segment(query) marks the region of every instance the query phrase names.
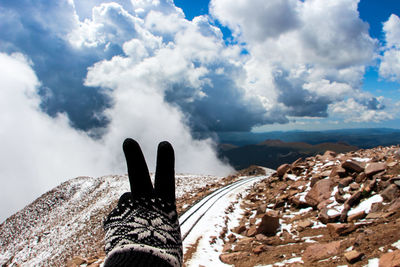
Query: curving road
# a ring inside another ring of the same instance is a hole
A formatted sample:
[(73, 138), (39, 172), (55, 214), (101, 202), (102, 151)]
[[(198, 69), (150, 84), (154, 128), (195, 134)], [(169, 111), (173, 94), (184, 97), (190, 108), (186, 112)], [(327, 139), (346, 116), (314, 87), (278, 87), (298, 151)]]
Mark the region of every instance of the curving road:
[(266, 169), (267, 174), (263, 176), (246, 177), (233, 183), (219, 189), (210, 194), (197, 203), (179, 217), (181, 229), (184, 251), (184, 254), (189, 247), (197, 246), (197, 248), (194, 259), (186, 266), (198, 266), (200, 263), (210, 267), (210, 263), (214, 266), (222, 264), (218, 259), (219, 251), (222, 247), (218, 244), (213, 244), (216, 246), (210, 246), (209, 240), (214, 236), (217, 236), (225, 224), (224, 219), (226, 216), (225, 211), (228, 206), (236, 200), (238, 195), (244, 192), (255, 183), (269, 177), (275, 170)]

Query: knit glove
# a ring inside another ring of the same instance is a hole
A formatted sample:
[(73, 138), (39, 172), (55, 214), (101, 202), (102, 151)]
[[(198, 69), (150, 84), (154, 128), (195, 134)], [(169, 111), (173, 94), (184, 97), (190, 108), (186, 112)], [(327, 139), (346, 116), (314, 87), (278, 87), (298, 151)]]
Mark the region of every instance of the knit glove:
[(104, 223), (105, 234), (105, 249), (107, 255), (104, 266), (182, 266), (182, 244), (179, 224), (176, 210), (175, 197), (174, 152), (169, 142), (161, 142), (158, 147), (155, 180), (155, 185), (153, 189), (147, 166), (139, 144), (131, 139), (125, 139), (123, 147), (127, 163), (131, 192), (124, 193), (120, 198), (117, 207), (109, 214)]

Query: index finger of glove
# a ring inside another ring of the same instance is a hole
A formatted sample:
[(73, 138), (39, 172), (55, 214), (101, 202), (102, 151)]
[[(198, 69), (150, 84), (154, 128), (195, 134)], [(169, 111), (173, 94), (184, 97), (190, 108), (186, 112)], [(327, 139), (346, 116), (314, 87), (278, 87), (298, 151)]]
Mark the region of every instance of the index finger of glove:
[(150, 178), (149, 172), (141, 149), (139, 145), (135, 140), (129, 138), (124, 141), (123, 146), (123, 150), (126, 158), (129, 178), (132, 195), (134, 197), (151, 197), (153, 192), (153, 187)]
[(169, 203), (175, 204), (175, 171), (174, 166), (175, 162), (174, 151), (172, 146), (169, 142), (165, 141), (159, 144), (158, 148), (157, 157), (157, 161), (155, 179), (155, 192), (156, 196), (164, 200)]

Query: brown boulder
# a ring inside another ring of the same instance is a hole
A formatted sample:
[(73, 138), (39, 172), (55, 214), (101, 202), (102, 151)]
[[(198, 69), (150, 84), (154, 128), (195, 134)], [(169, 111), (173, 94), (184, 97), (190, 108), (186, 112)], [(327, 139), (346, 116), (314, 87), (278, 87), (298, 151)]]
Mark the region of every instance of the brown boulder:
[(358, 174), (355, 180), (355, 182), (360, 183), (366, 180), (367, 177), (364, 172), (362, 172)]
[(356, 221), (360, 219), (363, 219), (366, 215), (365, 211), (360, 211), (360, 212), (350, 215), (347, 217), (347, 221), (349, 222)]
[(313, 221), (312, 223), (311, 221), (306, 219), (306, 220), (299, 221), (297, 224), (297, 227), (299, 231), (305, 230), (304, 229), (312, 226), (313, 225)]
[(379, 263), (379, 267), (396, 267), (400, 266), (400, 250), (398, 250), (388, 253), (385, 254), (380, 257)]
[(305, 198), (307, 204), (313, 207), (316, 207), (319, 203), (324, 201), (330, 198), (331, 196), (332, 188), (334, 184), (331, 180), (327, 179), (325, 179), (317, 182), (306, 195)]
[(341, 177), (345, 177), (346, 175), (346, 170), (340, 166), (334, 166), (332, 169), (332, 171), (330, 175), (330, 177), (338, 176)]
[(364, 171), (364, 168), (361, 163), (360, 163), (356, 161), (345, 161), (341, 166), (348, 171), (360, 173), (360, 172)]
[(266, 214), (264, 214), (262, 218), (262, 220), (258, 226), (255, 234), (263, 234), (267, 236), (271, 236), (275, 235), (280, 226), (279, 219), (279, 217), (277, 216)]
[(361, 260), (364, 255), (364, 254), (359, 252), (355, 250), (351, 250), (353, 251), (346, 252), (344, 255), (344, 256), (348, 262), (352, 264), (360, 260)]
[(371, 176), (377, 173), (384, 171), (386, 168), (387, 167), (385, 162), (374, 162), (372, 163), (368, 163), (365, 168), (365, 173), (367, 176)]
[(292, 167), (288, 164), (282, 164), (282, 165), (278, 167), (277, 171), (276, 171), (279, 177), (283, 177), (283, 175)]
[(398, 198), (392, 203), (391, 204), (388, 209), (388, 211), (395, 211), (400, 210), (400, 198)]
[(390, 202), (397, 198), (399, 194), (399, 190), (396, 184), (391, 184), (387, 187), (380, 193), (382, 197), (385, 201)]
[(353, 224), (341, 223), (335, 224), (337, 223), (328, 223), (327, 226), (327, 228), (331, 236), (331, 237), (335, 237), (342, 236), (346, 235), (352, 232), (357, 229), (357, 226)]
[(362, 195), (362, 192), (360, 191), (358, 191), (353, 194), (352, 195), (349, 199), (346, 200), (345, 204), (349, 205), (351, 207), (356, 204), (357, 204), (360, 199)]
[(304, 252), (302, 256), (303, 261), (308, 262), (312, 262), (317, 261), (328, 258), (335, 255), (339, 254), (340, 250), (340, 246), (341, 242), (340, 241), (336, 241), (334, 242), (323, 244), (317, 244), (309, 246)]
[(219, 257), (220, 260), (224, 263), (229, 264), (233, 264), (240, 259), (247, 256), (247, 253), (243, 252), (232, 252), (234, 253), (221, 254)]
[(354, 178), (350, 176), (343, 178), (339, 180), (339, 185), (343, 187), (347, 187), (350, 183), (352, 183)]
[(246, 236), (251, 237), (255, 236), (257, 232), (257, 228), (256, 226), (251, 226), (248, 230), (247, 229)]
[(323, 223), (325, 224), (330, 223), (337, 221), (340, 217), (341, 214), (337, 213), (333, 214), (329, 214), (329, 209), (325, 208), (324, 208), (319, 212), (318, 217), (318, 219)]
[(259, 254), (267, 250), (268, 250), (269, 247), (266, 245), (259, 245), (257, 246), (252, 250), (254, 254)]

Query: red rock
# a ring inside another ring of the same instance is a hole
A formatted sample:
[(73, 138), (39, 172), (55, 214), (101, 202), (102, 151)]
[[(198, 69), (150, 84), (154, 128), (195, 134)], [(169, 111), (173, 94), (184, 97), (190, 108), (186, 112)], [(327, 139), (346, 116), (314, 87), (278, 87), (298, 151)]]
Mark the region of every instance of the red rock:
[(232, 252), (234, 253), (221, 254), (219, 257), (222, 262), (228, 264), (233, 264), (240, 259), (247, 256), (247, 253), (243, 252)]
[(222, 251), (224, 253), (233, 251), (232, 250), (232, 245), (231, 243), (228, 243), (224, 244)]
[(301, 200), (300, 199), (299, 197), (295, 196), (293, 198), (292, 196), (289, 200), (289, 202), (293, 204), (295, 206), (299, 208), (305, 207), (309, 205), (305, 202)]
[(336, 156), (337, 155), (336, 152), (328, 150), (322, 155), (322, 160), (325, 160), (323, 161), (327, 160), (332, 161)]
[(318, 215), (318, 219), (323, 223), (325, 223), (325, 224), (334, 222), (338, 220), (340, 216), (340, 214), (330, 215), (328, 215), (328, 210), (327, 208), (323, 208), (319, 213)]
[(271, 236), (275, 235), (277, 231), (280, 226), (279, 219), (280, 218), (276, 216), (272, 216), (268, 214), (264, 214), (264, 215), (261, 222), (258, 226), (257, 229), (256, 234), (263, 234), (267, 236)]
[(251, 226), (248, 230), (247, 229), (246, 236), (251, 237), (255, 236), (257, 232), (257, 228), (256, 226)]
[(283, 175), (292, 167), (288, 164), (281, 164), (283, 165), (279, 166), (276, 172), (277, 172), (278, 176), (283, 177)]
[(346, 200), (345, 204), (349, 205), (350, 207), (350, 208), (359, 201), (362, 195), (362, 192), (361, 191), (357, 191), (357, 192), (353, 194), (350, 198)]
[(308, 262), (312, 262), (321, 260), (339, 254), (340, 250), (340, 246), (341, 242), (340, 241), (336, 241), (334, 242), (323, 244), (317, 244), (307, 247), (302, 256), (303, 261)]
[(351, 183), (350, 185), (350, 189), (354, 191), (359, 189), (360, 187), (361, 186), (357, 183)]
[(355, 250), (351, 250), (353, 251), (346, 252), (344, 255), (344, 256), (348, 262), (352, 264), (360, 260), (361, 260), (361, 259), (364, 255), (364, 254), (359, 252)]
[(243, 225), (239, 225), (241, 226), (236, 227), (232, 230), (233, 232), (239, 234), (243, 233), (246, 229), (247, 228)]
[(301, 220), (303, 221), (299, 221), (297, 224), (298, 228), (300, 231), (305, 229), (306, 228), (310, 227), (314, 224), (309, 220)]
[(359, 173), (365, 170), (364, 169), (364, 168), (361, 163), (360, 163), (356, 161), (345, 161), (341, 166), (348, 171), (356, 172)]
[(396, 184), (391, 184), (387, 187), (380, 193), (382, 197), (385, 201), (390, 202), (397, 198), (399, 194), (399, 190)]
[(362, 172), (358, 174), (355, 180), (355, 182), (360, 183), (362, 183), (367, 177), (364, 172)]
[(331, 236), (334, 237), (343, 236), (348, 234), (352, 232), (357, 229), (357, 226), (353, 224), (349, 224), (345, 223), (341, 224), (340, 222), (339, 224), (333, 223), (328, 223), (327, 226), (327, 228)]
[(400, 250), (397, 250), (392, 252), (384, 254), (380, 257), (379, 263), (379, 267), (396, 267), (400, 266)]
[(321, 202), (326, 200), (330, 198), (332, 190), (332, 188), (334, 184), (331, 180), (327, 179), (325, 179), (317, 182), (306, 195), (305, 198), (307, 204), (313, 207), (315, 207)]
[(321, 202), (317, 205), (317, 209), (320, 210), (321, 210), (327, 206), (328, 205), (334, 202), (333, 201), (333, 200), (328, 199), (326, 200), (325, 200)]
[(257, 241), (264, 242), (264, 243), (269, 241), (269, 238), (263, 234), (257, 234), (255, 237)]
[(346, 173), (346, 170), (340, 166), (334, 166), (332, 169), (332, 171), (330, 175), (330, 177), (338, 176), (341, 177), (345, 177)]
[(268, 246), (264, 245), (260, 245), (258, 246), (254, 248), (253, 249), (252, 251), (254, 252), (252, 253), (259, 254), (267, 250), (268, 248)]
[(350, 215), (347, 217), (347, 221), (349, 222), (356, 221), (365, 217), (366, 215), (365, 211), (360, 211), (362, 212), (359, 212), (355, 214)]
[(387, 167), (385, 162), (374, 162), (372, 163), (368, 163), (365, 168), (365, 173), (367, 176), (371, 176), (377, 173), (384, 171), (386, 168)]
[(395, 211), (400, 210), (400, 198), (398, 198), (392, 203), (391, 203), (390, 207), (389, 205), (388, 211)]
[(339, 180), (339, 185), (344, 186), (342, 187), (347, 187), (352, 181), (353, 183), (354, 178), (350, 176), (343, 178)]

